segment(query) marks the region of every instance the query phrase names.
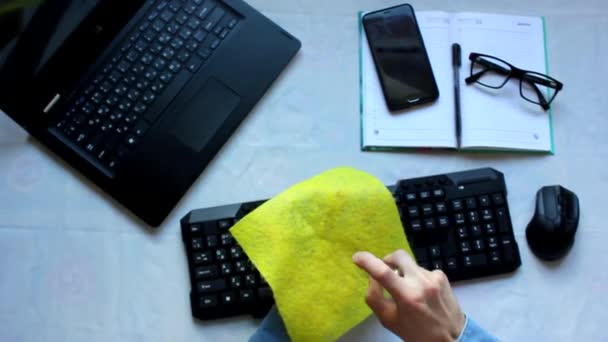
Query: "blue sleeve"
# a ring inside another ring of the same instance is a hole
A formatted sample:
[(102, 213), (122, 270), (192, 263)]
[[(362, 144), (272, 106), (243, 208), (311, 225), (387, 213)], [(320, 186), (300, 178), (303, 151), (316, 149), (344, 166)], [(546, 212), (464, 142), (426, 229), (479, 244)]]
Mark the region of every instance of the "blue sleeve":
[(493, 336), (480, 327), (476, 322), (467, 316), (466, 315), (465, 324), (463, 330), (461, 334), (457, 340), (459, 342), (491, 342), (500, 341), (499, 339)]
[(249, 342), (289, 342), (290, 340), (283, 322), (276, 307), (274, 305), (267, 315), (261, 323), (261, 324), (254, 334), (250, 337)]
[[(275, 305), (270, 311), (254, 334), (250, 337), (249, 342), (289, 342), (290, 340), (285, 327), (276, 307)], [(457, 341), (460, 342), (495, 342), (500, 340), (490, 334), (483, 329), (473, 320), (466, 316), (465, 323), (463, 330)]]

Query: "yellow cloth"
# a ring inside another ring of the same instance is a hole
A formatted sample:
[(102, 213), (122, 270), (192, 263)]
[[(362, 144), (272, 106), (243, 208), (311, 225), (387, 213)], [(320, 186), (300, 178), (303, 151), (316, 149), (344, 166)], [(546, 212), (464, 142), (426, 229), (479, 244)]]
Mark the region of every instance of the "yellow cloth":
[(330, 341), (335, 340), (366, 318), (371, 312), (364, 302), (368, 284), (367, 275), (352, 262), (352, 255), (358, 251), (366, 250), (381, 257), (401, 247), (411, 254), (392, 195), (381, 182), (369, 174), (350, 168), (336, 168), (293, 186), (256, 209), (236, 224), (231, 232), (272, 288), (276, 304), (291, 338), (294, 342), (305, 341)]

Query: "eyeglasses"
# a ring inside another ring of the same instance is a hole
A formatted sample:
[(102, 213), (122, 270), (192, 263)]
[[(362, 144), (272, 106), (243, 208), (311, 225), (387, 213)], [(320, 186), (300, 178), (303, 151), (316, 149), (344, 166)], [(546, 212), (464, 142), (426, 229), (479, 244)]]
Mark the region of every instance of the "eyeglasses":
[(472, 53), (468, 56), (471, 62), (471, 75), (465, 79), (466, 84), (477, 83), (484, 86), (495, 89), (502, 88), (510, 78), (515, 77), (520, 80), (520, 95), (527, 101), (540, 105), (545, 111), (549, 109), (551, 103), (557, 94), (562, 89), (563, 84), (555, 79), (546, 75), (536, 72), (520, 69), (498, 58), (488, 55), (476, 53)]

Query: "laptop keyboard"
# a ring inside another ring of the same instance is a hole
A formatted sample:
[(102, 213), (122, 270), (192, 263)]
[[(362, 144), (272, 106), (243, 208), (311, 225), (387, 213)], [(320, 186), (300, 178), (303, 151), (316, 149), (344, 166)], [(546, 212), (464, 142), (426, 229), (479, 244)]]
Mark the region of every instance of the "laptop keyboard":
[(239, 23), (239, 18), (233, 11), (219, 2), (211, 0), (157, 1), (126, 37), (120, 46), (96, 71), (86, 84), (70, 98), (67, 109), (53, 124), (51, 131), (71, 142), (73, 146), (109, 174), (113, 175), (120, 163), (141, 140), (169, 103), (221, 45)]
[[(399, 181), (395, 186), (389, 187), (393, 194), (407, 238), (419, 265), (429, 270), (439, 269), (445, 272), (451, 282), (512, 272), (521, 265), (518, 247), (514, 237), (506, 196), (505, 176), (493, 169), (487, 168)], [(206, 320), (251, 313), (254, 317), (262, 317), (273, 304), (272, 290), (230, 234), (229, 228), (265, 201), (258, 201), (196, 210), (192, 211), (181, 220), (182, 237), (184, 242), (189, 268), (191, 287), (190, 297), (193, 317)]]

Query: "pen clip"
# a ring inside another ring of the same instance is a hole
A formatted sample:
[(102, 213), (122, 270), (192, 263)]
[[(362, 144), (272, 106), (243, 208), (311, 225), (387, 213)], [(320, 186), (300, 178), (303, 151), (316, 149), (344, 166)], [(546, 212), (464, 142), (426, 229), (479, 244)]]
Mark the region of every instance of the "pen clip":
[(456, 66), (460, 67), (461, 65), (461, 48), (459, 44), (458, 43), (454, 43), (452, 46), (452, 62), (454, 66)]

